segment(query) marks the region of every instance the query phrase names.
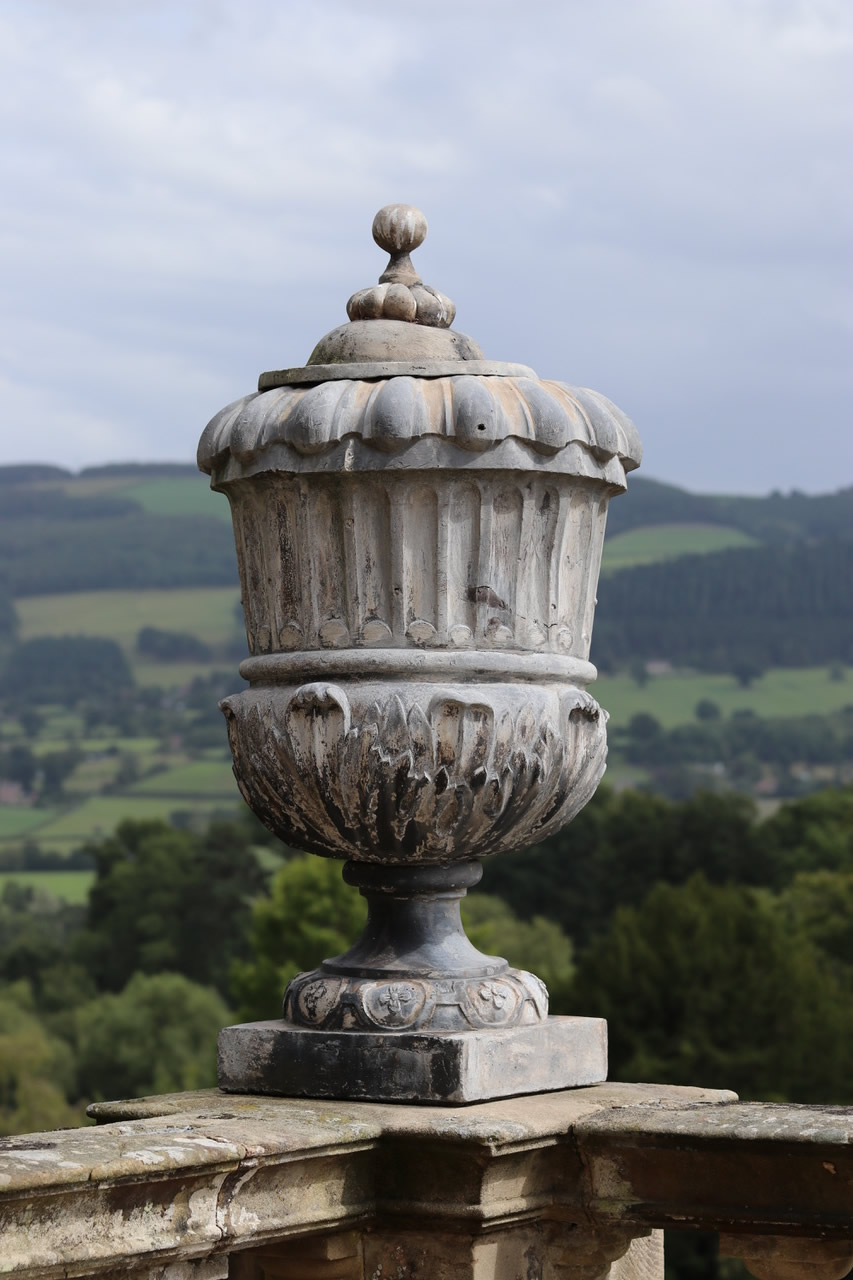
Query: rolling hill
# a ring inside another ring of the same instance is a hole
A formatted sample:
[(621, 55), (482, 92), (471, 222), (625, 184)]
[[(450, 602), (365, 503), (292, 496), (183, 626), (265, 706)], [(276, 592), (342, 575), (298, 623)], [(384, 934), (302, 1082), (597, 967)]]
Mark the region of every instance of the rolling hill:
[[(638, 476), (626, 494), (611, 504), (593, 657), (610, 669), (638, 660), (660, 659), (710, 670), (728, 669), (739, 657), (764, 666), (853, 661), (853, 486), (823, 496), (775, 493), (763, 498), (696, 494)], [(15, 616), (8, 599), (19, 600), (24, 636), (40, 625), (53, 635), (63, 614), (65, 627), (95, 634), (103, 610), (91, 594), (119, 593), (112, 604), (132, 627), (158, 622), (156, 592), (205, 588), (220, 593), (217, 616), (225, 617), (237, 588), (236, 564), (227, 503), (190, 464), (124, 465), (89, 468), (77, 474), (51, 466), (0, 467), (0, 636), (14, 634)], [(212, 623), (196, 596), (180, 629), (206, 635)], [(66, 607), (55, 601), (73, 595)]]
[[(87, 839), (110, 831), (126, 815), (196, 824), (238, 802), (216, 700), (240, 684), (236, 668), (246, 640), (240, 637), (239, 591), (228, 504), (191, 465), (93, 467), (77, 474), (52, 466), (0, 468), (0, 671), (12, 691), (0, 722), (0, 756), (6, 755), (8, 800), (0, 803), (0, 865), (14, 866), (26, 847), (64, 858)], [(648, 783), (654, 768), (628, 763), (618, 742), (636, 716), (657, 719), (665, 733), (695, 723), (695, 708), (702, 699), (726, 718), (750, 714), (770, 718), (840, 714), (851, 699), (844, 666), (853, 660), (853, 488), (819, 498), (795, 494), (753, 498), (699, 495), (639, 477), (611, 508), (591, 657), (604, 672), (596, 694), (612, 714), (613, 748), (609, 777), (617, 785)], [(79, 704), (43, 705), (9, 678), (12, 646), (43, 636), (105, 637), (119, 645), (136, 683), (108, 700), (93, 686), (82, 690)], [(204, 641), (209, 660), (157, 661), (136, 648), (142, 627), (162, 628)], [(68, 762), (60, 788), (22, 797), (15, 789), (13, 753), (31, 750), (36, 771)], [(734, 668), (745, 663), (761, 680), (741, 680)], [(54, 870), (34, 874), (87, 878), (89, 872)]]

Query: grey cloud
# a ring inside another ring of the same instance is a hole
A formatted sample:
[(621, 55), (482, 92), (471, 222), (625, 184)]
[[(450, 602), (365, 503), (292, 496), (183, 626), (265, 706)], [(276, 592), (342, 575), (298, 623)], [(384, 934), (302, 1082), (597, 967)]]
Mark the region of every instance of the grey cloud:
[(83, 463), (130, 457), (187, 459), (209, 414), (252, 386), (259, 369), (303, 360), (321, 333), (340, 322), (348, 293), (374, 280), (383, 264), (368, 232), (375, 208), (397, 198), (422, 205), (431, 233), (418, 257), (425, 277), (458, 301), (458, 325), (497, 357), (527, 361), (544, 374), (600, 388), (635, 417), (647, 444), (646, 473), (701, 489), (824, 488), (853, 481), (853, 433), (838, 429), (850, 412), (849, 319), (849, 90), (853, 19), (846, 3), (719, 0), (602, 0), (601, 4), (435, 0), (419, 13), (374, 2), (151, 0), (145, 3), (7, 4), (0, 19), (0, 105), (16, 129), (0, 152), (8, 199), (0, 217), (5, 302), (0, 320), (4, 456)]

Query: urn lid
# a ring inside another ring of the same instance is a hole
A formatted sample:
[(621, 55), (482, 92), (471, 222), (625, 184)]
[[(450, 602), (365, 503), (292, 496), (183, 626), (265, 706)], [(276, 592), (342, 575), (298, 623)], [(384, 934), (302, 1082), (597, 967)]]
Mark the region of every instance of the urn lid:
[(321, 338), (304, 366), (263, 372), (256, 391), (221, 410), (209, 423), (199, 444), (198, 463), (215, 484), (268, 468), (305, 470), (308, 458), (326, 454), (322, 469), (362, 469), (351, 450), (336, 463), (332, 453), (355, 439), (373, 454), (408, 451), (403, 465), (422, 466), (442, 465), (436, 451), (440, 442), (469, 453), (487, 454), (482, 465), (506, 465), (512, 451), (512, 466), (537, 468), (536, 457), (565, 454), (558, 469), (596, 477), (623, 488), (625, 472), (638, 466), (643, 452), (634, 423), (606, 397), (590, 390), (541, 379), (526, 365), (487, 360), (475, 340), (451, 328), (456, 312), (454, 302), (420, 278), (409, 256), (427, 236), (425, 215), (410, 205), (394, 204), (380, 209), (373, 221), (373, 238), (390, 256), (377, 284), (357, 291), (347, 302), (348, 321)]
[(411, 253), (422, 244), (427, 234), (427, 220), (421, 211), (406, 204), (390, 204), (378, 211), (372, 225), (373, 240), (390, 258), (376, 285), (360, 289), (349, 298), (346, 308), (349, 322), (332, 330), (318, 342), (304, 367), (264, 372), (259, 379), (259, 391), (281, 386), (313, 384), (330, 380), (398, 376), (434, 377), (460, 375), (535, 376), (527, 366), (486, 360), (476, 340), (451, 328), (457, 308), (451, 299), (422, 280), (412, 262)]

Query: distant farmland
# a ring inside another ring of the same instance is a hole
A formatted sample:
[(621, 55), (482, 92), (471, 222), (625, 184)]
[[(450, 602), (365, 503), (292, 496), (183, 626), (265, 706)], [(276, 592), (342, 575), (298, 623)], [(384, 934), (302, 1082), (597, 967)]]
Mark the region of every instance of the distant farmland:
[(687, 554), (705, 554), (733, 548), (757, 545), (757, 540), (736, 528), (707, 524), (664, 524), (640, 528), (606, 539), (602, 563), (602, 573), (610, 573), (621, 569), (673, 559)]
[(167, 476), (146, 478), (111, 490), (112, 496), (128, 498), (139, 504), (146, 512), (156, 515), (197, 515), (218, 517), (231, 523), (230, 508), (227, 498), (222, 494), (213, 492), (209, 487), (209, 479), (200, 473), (198, 477), (188, 476)]
[(239, 589), (226, 587), (157, 590), (104, 590), (26, 597), (17, 600), (16, 607), (20, 620), (20, 637), (25, 640), (38, 635), (81, 635), (104, 636), (116, 639), (133, 659), (137, 632), (145, 626), (189, 633), (211, 645), (225, 644), (242, 630), (234, 611), (239, 601)]

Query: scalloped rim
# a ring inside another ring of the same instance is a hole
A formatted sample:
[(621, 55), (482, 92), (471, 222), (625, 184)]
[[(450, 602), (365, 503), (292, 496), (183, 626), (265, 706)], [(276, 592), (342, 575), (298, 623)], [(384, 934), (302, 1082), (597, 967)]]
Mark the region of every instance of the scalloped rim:
[(339, 378), (302, 386), (291, 384), (250, 394), (221, 410), (208, 424), (199, 443), (198, 464), (202, 471), (218, 472), (230, 456), (241, 465), (253, 464), (271, 450), (286, 444), (302, 455), (323, 454), (347, 437), (357, 437), (381, 453), (397, 453), (419, 439), (432, 436), (479, 455), (508, 439), (516, 439), (544, 455), (556, 455), (575, 442), (599, 459), (619, 458), (624, 471), (638, 466), (643, 452), (635, 425), (604, 394), (530, 377), (478, 375), (467, 369), (463, 374), (423, 379), (417, 376), (378, 377), (372, 381)]

